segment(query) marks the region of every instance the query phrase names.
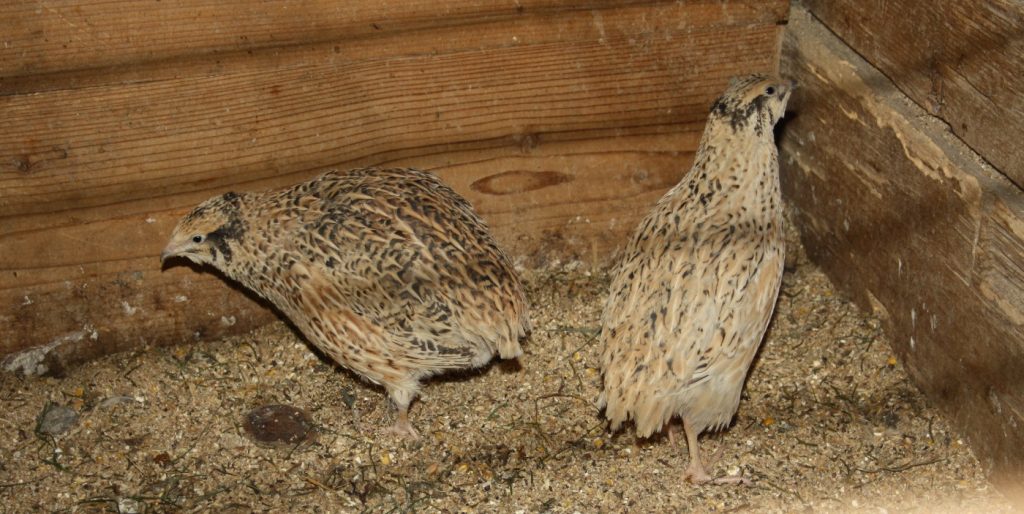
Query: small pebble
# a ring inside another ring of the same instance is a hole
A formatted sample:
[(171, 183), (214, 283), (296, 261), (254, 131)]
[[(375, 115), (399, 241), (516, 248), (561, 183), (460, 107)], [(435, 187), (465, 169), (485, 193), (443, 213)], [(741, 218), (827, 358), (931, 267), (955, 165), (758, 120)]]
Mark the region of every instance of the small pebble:
[(129, 498), (123, 498), (118, 500), (117, 505), (117, 510), (119, 514), (137, 514), (141, 512), (139, 503), (137, 500)]
[(62, 435), (71, 429), (79, 421), (79, 415), (75, 410), (69, 407), (52, 404), (47, 404), (37, 419), (36, 432), (55, 437)]

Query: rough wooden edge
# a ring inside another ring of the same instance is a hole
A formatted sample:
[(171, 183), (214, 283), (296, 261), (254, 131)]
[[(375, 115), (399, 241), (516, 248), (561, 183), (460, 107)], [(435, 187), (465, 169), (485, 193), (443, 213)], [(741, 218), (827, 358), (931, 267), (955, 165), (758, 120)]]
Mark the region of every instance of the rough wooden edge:
[(892, 345), (919, 387), (953, 420), (997, 485), (1019, 505), (1024, 506), (1020, 479), (1024, 474), (1024, 347), (1024, 316), (1021, 309), (1024, 286), (1024, 194), (949, 132), (945, 124), (924, 112), (891, 83), (804, 10), (793, 9), (783, 51), (783, 71), (802, 83), (790, 107), (797, 113), (784, 127), (781, 149), (784, 191), (798, 213), (810, 257), (824, 268), (831, 278), (865, 307), (875, 309), (884, 320)]
[(1021, 23), (1024, 19), (1024, 3), (1002, 0), (917, 0), (898, 2), (878, 0), (805, 0), (813, 15), (880, 71), (924, 110), (949, 124), (949, 129), (1019, 187), (1024, 187), (1024, 146), (1019, 143), (1024, 126), (1024, 46), (1021, 42)]

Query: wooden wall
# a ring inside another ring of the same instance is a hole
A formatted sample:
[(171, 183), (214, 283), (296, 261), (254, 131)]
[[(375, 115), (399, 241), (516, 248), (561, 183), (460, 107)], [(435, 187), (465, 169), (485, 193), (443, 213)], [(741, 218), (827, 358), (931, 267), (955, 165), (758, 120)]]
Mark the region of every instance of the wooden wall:
[(783, 71), (801, 82), (790, 106), (795, 113), (783, 127), (781, 151), (784, 193), (797, 210), (809, 255), (862, 304), (882, 315), (895, 350), (917, 384), (950, 416), (997, 484), (1024, 508), (1024, 319), (1024, 156), (1021, 143), (1024, 125), (1024, 45), (1021, 35), (1024, 4), (992, 1), (941, 2), (805, 1), (810, 12), (794, 6), (783, 49)]
[(434, 171), (469, 198), (492, 226), (500, 241), (527, 266), (562, 257), (602, 262), (655, 199), (688, 168), (711, 100), (733, 74), (777, 70), (781, 29), (788, 15), (788, 1), (353, 0), (205, 1), (156, 2), (139, 0), (58, 2), (10, 0), (0, 4), (0, 113), (6, 127), (0, 133), (0, 356), (36, 347), (6, 365), (53, 372), (69, 361), (143, 344), (211, 337), (246, 330), (273, 318), (270, 312), (213, 275), (178, 266), (161, 271), (158, 256), (177, 217), (201, 200), (228, 190), (259, 190), (306, 179), (327, 167), (413, 165)]
[(949, 130), (1019, 187), (1024, 187), (1024, 146), (1020, 143), (1024, 128), (1024, 51), (1024, 5), (1014, 0), (906, 0), (899, 2), (880, 0), (803, 0), (813, 14), (887, 77), (897, 88), (925, 110), (948, 124)]

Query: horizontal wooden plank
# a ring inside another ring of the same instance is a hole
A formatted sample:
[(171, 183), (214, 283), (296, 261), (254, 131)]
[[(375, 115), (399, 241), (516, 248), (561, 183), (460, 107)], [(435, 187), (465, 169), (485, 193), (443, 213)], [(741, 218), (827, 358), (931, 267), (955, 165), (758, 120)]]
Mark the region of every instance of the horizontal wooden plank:
[(813, 13), (920, 105), (949, 124), (950, 129), (1020, 187), (1024, 187), (1024, 145), (1020, 144), (1020, 135), (1024, 133), (1024, 41), (1021, 37), (1021, 28), (1024, 24), (1024, 3), (1010, 0), (909, 0), (895, 3), (884, 0), (808, 0), (807, 4)]
[[(433, 169), (474, 202), (506, 247), (526, 265), (539, 265), (557, 257), (602, 262), (649, 206), (687, 168), (711, 101), (732, 74), (776, 70), (780, 18), (762, 15), (778, 4), (737, 3), (695, 2), (693, 8), (722, 11), (710, 18), (695, 16), (683, 4), (610, 7), (595, 11), (562, 10), (513, 23), (485, 22), (352, 40), (342, 45), (318, 44), (223, 56), (214, 62), (201, 58), (151, 64), (144, 78), (99, 74), (87, 87), (47, 88), (0, 97), (0, 112), (12, 129), (0, 132), (0, 306), (0, 355), (56, 340), (65, 361), (145, 342), (159, 343), (193, 335), (214, 337), (253, 326), (269, 318), (262, 308), (210, 275), (177, 268), (160, 271), (156, 258), (177, 217), (201, 200), (223, 191), (267, 189), (306, 179), (326, 168), (395, 163)], [(734, 23), (761, 17), (764, 23)]]
[[(113, 67), (208, 53), (243, 52), (321, 42), (340, 44), (356, 39), (388, 37), (396, 34), (485, 23), (517, 24), (566, 12), (594, 12), (594, 23), (600, 24), (602, 9), (636, 5), (652, 12), (651, 23), (665, 11), (678, 22), (701, 26), (716, 24), (745, 25), (770, 23), (784, 18), (788, 4), (786, 0), (725, 2), (704, 0), (683, 2), (588, 0), (584, 2), (568, 0), (356, 0), (341, 2), (326, 0), (287, 0), (270, 2), (189, 0), (156, 3), (151, 0), (99, 0), (38, 2), (34, 0), (8, 0), (0, 5), (0, 75), (11, 77), (83, 69)], [(422, 48), (427, 53), (432, 45)]]
[[(194, 189), (197, 182), (210, 189), (229, 184), (295, 180), (280, 177), (282, 169), (298, 173), (343, 161), (366, 160), (398, 148), (413, 149), (457, 142), (491, 146), (509, 143), (505, 138), (544, 133), (565, 137), (613, 127), (617, 130), (703, 120), (710, 99), (730, 74), (768, 67), (773, 58), (777, 27), (770, 26), (669, 34), (677, 37), (603, 39), (515, 46), (483, 52), (469, 51), (450, 54), (393, 56), (354, 62), (336, 62), (333, 50), (313, 50), (226, 73), (145, 83), (0, 97), (0, 110), (19, 130), (0, 133), (0, 164), (0, 218), (50, 212), (71, 206), (99, 208), (137, 200), (154, 201)], [(10, 222), (0, 232), (22, 230), (23, 222)], [(580, 30), (597, 31), (589, 21)]]
[(883, 318), (894, 349), (918, 385), (949, 415), (998, 484), (1023, 503), (1019, 479), (1024, 473), (1024, 360), (1024, 207), (1024, 193), (947, 131), (945, 124), (925, 113), (897, 89), (895, 85), (801, 9), (794, 9), (784, 45), (783, 68), (801, 83), (791, 103), (794, 113), (784, 126), (781, 153), (785, 195), (797, 209), (809, 255), (864, 306), (876, 309)]

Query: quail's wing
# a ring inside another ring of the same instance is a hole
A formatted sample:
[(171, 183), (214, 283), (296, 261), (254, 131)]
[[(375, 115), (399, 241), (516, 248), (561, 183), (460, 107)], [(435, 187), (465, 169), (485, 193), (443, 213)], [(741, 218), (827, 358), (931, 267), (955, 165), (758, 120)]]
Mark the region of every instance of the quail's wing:
[(603, 318), (602, 340), (604, 347), (602, 366), (604, 373), (604, 389), (599, 400), (614, 428), (631, 417), (636, 421), (638, 434), (647, 435), (659, 429), (672, 414), (677, 405), (673, 397), (706, 372), (709, 345), (714, 333), (714, 326), (698, 326), (698, 320), (714, 319), (714, 302), (701, 301), (705, 291), (715, 291), (714, 275), (709, 273), (699, 257), (700, 246), (680, 237), (665, 238), (657, 236), (659, 224), (641, 225), (640, 233), (651, 228), (652, 235), (639, 234), (627, 247), (627, 255), (615, 276)]
[(451, 307), (465, 301), (469, 291), (465, 283), (480, 276), (472, 276), (466, 262), (472, 262), (474, 249), (463, 242), (474, 240), (474, 234), (466, 234), (474, 228), (461, 217), (468, 204), (436, 190), (437, 182), (423, 181), (419, 175), (395, 177), (382, 170), (380, 175), (359, 177), (356, 183), (342, 181), (343, 177), (326, 181), (317, 192), (317, 202), (308, 204), (305, 216), (311, 228), (298, 237), (298, 243), (317, 269), (334, 284), (353, 310), (383, 326), (400, 342), (405, 341), (419, 357), (452, 367), (464, 367), (469, 345), (461, 328), (465, 317)]
[(401, 184), (381, 192), (387, 199), (388, 210), (407, 245), (402, 246), (403, 255), (397, 259), (404, 264), (407, 275), (393, 286), (405, 296), (412, 290), (419, 310), (413, 318), (413, 330), (444, 341), (449, 345), (466, 344), (498, 351), (505, 359), (522, 353), (518, 343), (530, 330), (526, 301), (511, 262), (497, 245), (485, 224), (476, 214), (467, 200), (432, 175), (416, 170), (385, 170), (391, 184)]
[[(669, 370), (683, 374), (686, 386), (696, 385), (713, 375), (723, 373), (723, 367), (745, 365), (762, 338), (773, 310), (783, 262), (781, 252), (765, 252), (763, 244), (742, 242), (731, 246), (724, 252), (716, 251), (715, 245), (709, 245), (698, 252), (706, 266), (696, 265), (690, 281), (680, 277), (676, 287), (692, 287), (687, 299), (694, 304), (683, 308), (681, 317), (665, 325), (665, 332), (679, 342), (668, 355)], [(687, 361), (685, 365), (677, 363), (681, 359)]]
[(450, 367), (459, 362), (468, 363), (472, 358), (472, 353), (463, 348), (449, 348), (412, 337), (398, 336), (371, 317), (355, 311), (341, 292), (337, 282), (322, 273), (322, 268), (297, 262), (283, 274), (283, 281), (293, 292), (293, 304), (297, 309), (290, 316), (298, 327), (321, 349), (330, 355), (333, 359), (376, 383), (407, 389), (415, 389), (415, 381), (417, 377)]
[[(666, 229), (666, 224), (645, 221), (626, 251), (635, 257), (625, 260), (612, 283), (612, 296), (603, 321), (611, 343), (606, 345), (605, 368), (609, 369), (612, 360), (618, 358), (620, 370), (626, 362), (633, 367), (622, 372), (635, 375), (653, 390), (675, 391), (705, 379), (711, 366), (720, 356), (724, 327), (730, 320), (720, 318), (723, 308), (729, 301), (728, 284), (720, 282), (722, 268), (719, 249), (708, 243), (708, 238)], [(663, 214), (653, 213), (652, 217), (665, 219)], [(685, 222), (680, 230), (688, 230)]]
[[(667, 256), (622, 274), (626, 280), (632, 273), (634, 283), (646, 283), (647, 287), (634, 284), (622, 298), (620, 307), (604, 319), (605, 326), (615, 328), (614, 342), (605, 348), (623, 347), (619, 360), (634, 367), (623, 372), (645, 377), (642, 381), (658, 389), (656, 382), (664, 380), (663, 390), (672, 390), (699, 379), (706, 370), (713, 353), (711, 344), (716, 332), (715, 316), (717, 308), (711, 296), (716, 287), (715, 277), (694, 259), (684, 258), (680, 255)], [(607, 355), (605, 359), (606, 370), (613, 356)]]

